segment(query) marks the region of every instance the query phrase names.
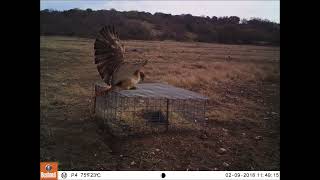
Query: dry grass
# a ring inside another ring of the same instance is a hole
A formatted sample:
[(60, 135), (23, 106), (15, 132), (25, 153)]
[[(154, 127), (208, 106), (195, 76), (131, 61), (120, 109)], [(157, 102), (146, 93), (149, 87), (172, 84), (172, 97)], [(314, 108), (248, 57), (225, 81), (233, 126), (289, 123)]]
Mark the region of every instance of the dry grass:
[[(43, 129), (49, 129), (49, 131), (41, 130), (44, 134), (42, 141), (54, 142), (50, 144), (43, 143), (41, 150), (48, 153), (42, 153), (41, 159), (58, 160), (65, 169), (122, 170), (183, 170), (190, 169), (211, 170), (215, 168), (222, 170), (230, 169), (237, 170), (253, 169), (257, 170), (274, 169), (279, 169), (279, 115), (271, 115), (270, 111), (279, 114), (279, 57), (280, 51), (278, 47), (271, 47), (198, 43), (184, 43), (169, 41), (125, 41), (127, 53), (125, 57), (135, 59), (142, 58), (151, 60), (145, 69), (147, 82), (162, 82), (195, 91), (210, 97), (211, 108), (208, 113), (211, 126), (208, 130), (208, 140), (202, 140), (198, 138), (197, 132), (188, 132), (184, 134), (174, 134), (157, 135), (125, 140), (107, 140), (99, 134), (91, 113), (93, 83), (100, 80), (95, 66), (93, 62), (93, 39), (61, 37), (40, 37), (41, 43), (40, 63), (41, 67), (41, 118), (44, 123)], [(220, 155), (215, 151), (220, 147), (227, 147), (228, 155)], [(264, 141), (258, 142), (253, 138), (258, 135), (264, 136)], [(161, 154), (152, 153), (155, 147), (161, 149)], [(166, 143), (169, 139), (177, 146), (171, 146)], [(229, 162), (230, 167), (221, 166), (223, 162)], [(140, 162), (134, 166), (130, 166), (131, 161)], [(126, 157), (119, 158), (119, 152)], [(45, 132), (52, 132), (47, 137)], [(243, 132), (247, 136), (242, 136)], [(199, 151), (194, 151), (195, 147)], [(191, 158), (187, 158), (191, 154)], [(51, 154), (49, 158), (47, 154)]]

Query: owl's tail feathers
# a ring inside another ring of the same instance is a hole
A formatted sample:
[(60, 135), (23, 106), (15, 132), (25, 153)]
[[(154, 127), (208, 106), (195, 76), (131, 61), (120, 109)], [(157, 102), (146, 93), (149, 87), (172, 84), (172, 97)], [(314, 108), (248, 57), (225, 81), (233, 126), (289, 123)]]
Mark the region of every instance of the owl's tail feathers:
[(92, 109), (93, 114), (95, 113), (96, 105), (96, 100), (98, 96), (103, 96), (105, 95), (114, 89), (115, 88), (113, 88), (109, 86), (101, 86), (95, 85), (94, 88), (94, 93), (92, 99), (93, 97), (93, 111)]
[(115, 89), (114, 86), (110, 86), (102, 87), (95, 86), (95, 96), (103, 96), (112, 91)]

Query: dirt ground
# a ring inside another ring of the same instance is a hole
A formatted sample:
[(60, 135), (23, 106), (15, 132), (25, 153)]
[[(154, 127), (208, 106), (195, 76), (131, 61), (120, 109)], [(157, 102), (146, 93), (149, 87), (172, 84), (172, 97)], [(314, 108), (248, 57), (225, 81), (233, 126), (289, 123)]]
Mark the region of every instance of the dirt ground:
[(170, 130), (166, 133), (157, 133), (146, 135), (139, 135), (122, 138), (117, 137), (107, 132), (102, 133), (93, 117), (92, 108), (93, 83), (101, 81), (93, 61), (93, 39), (62, 37), (47, 37), (41, 36), (40, 58), (41, 70), (41, 98), (40, 102), (41, 114), (40, 161), (59, 161), (59, 169), (68, 170), (280, 170), (280, 71), (279, 67), (280, 59), (280, 48), (259, 46), (177, 42), (169, 41), (125, 41), (127, 58), (136, 59), (140, 58), (149, 59), (149, 64), (145, 67), (146, 82), (163, 82), (200, 93), (210, 98), (208, 115), (209, 127), (202, 131), (195, 130), (181, 131)]

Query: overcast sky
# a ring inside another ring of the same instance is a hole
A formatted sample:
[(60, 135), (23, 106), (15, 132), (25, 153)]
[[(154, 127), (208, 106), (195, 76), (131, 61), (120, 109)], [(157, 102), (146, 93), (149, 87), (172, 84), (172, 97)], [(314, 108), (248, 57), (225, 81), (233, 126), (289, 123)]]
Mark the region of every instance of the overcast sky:
[(166, 13), (174, 15), (185, 14), (191, 14), (197, 16), (201, 16), (201, 15), (213, 17), (214, 16), (220, 17), (221, 16), (237, 16), (241, 18), (249, 19), (253, 17), (256, 17), (264, 19), (268, 19), (272, 21), (280, 23), (280, 0), (249, 0), (245, 1), (237, 0), (233, 1), (229, 0), (221, 1), (216, 0), (206, 1), (172, 1), (166, 0), (161, 1), (157, 0), (149, 1), (144, 0), (128, 1), (120, 0), (122, 1), (98, 0), (41, 0), (41, 10), (45, 9), (64, 10), (68, 10), (73, 8), (77, 8), (84, 9), (90, 8), (94, 10), (106, 9), (108, 10), (113, 8), (119, 11), (128, 11), (132, 10), (149, 12), (153, 14), (153, 13), (158, 12)]

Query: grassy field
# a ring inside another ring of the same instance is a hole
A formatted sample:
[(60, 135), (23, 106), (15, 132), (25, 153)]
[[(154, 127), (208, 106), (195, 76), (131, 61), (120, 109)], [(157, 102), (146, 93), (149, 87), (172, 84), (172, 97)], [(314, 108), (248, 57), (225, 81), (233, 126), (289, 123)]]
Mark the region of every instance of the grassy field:
[[(66, 170), (231, 170), (280, 170), (280, 75), (280, 47), (273, 47), (176, 42), (170, 41), (125, 41), (127, 58), (137, 59), (141, 58), (149, 59), (149, 64), (145, 67), (146, 82), (162, 82), (194, 91), (210, 97), (209, 120), (209, 127), (205, 132), (201, 131), (178, 132), (170, 131), (164, 135), (160, 133), (144, 136), (134, 136), (120, 139), (109, 134), (101, 134), (93, 117), (92, 110), (93, 83), (101, 81), (93, 61), (93, 39), (62, 37), (49, 37), (41, 36), (40, 58), (41, 70), (41, 136), (40, 157), (42, 161), (47, 160), (59, 162), (59, 168)], [(220, 152), (223, 147), (226, 152)]]

